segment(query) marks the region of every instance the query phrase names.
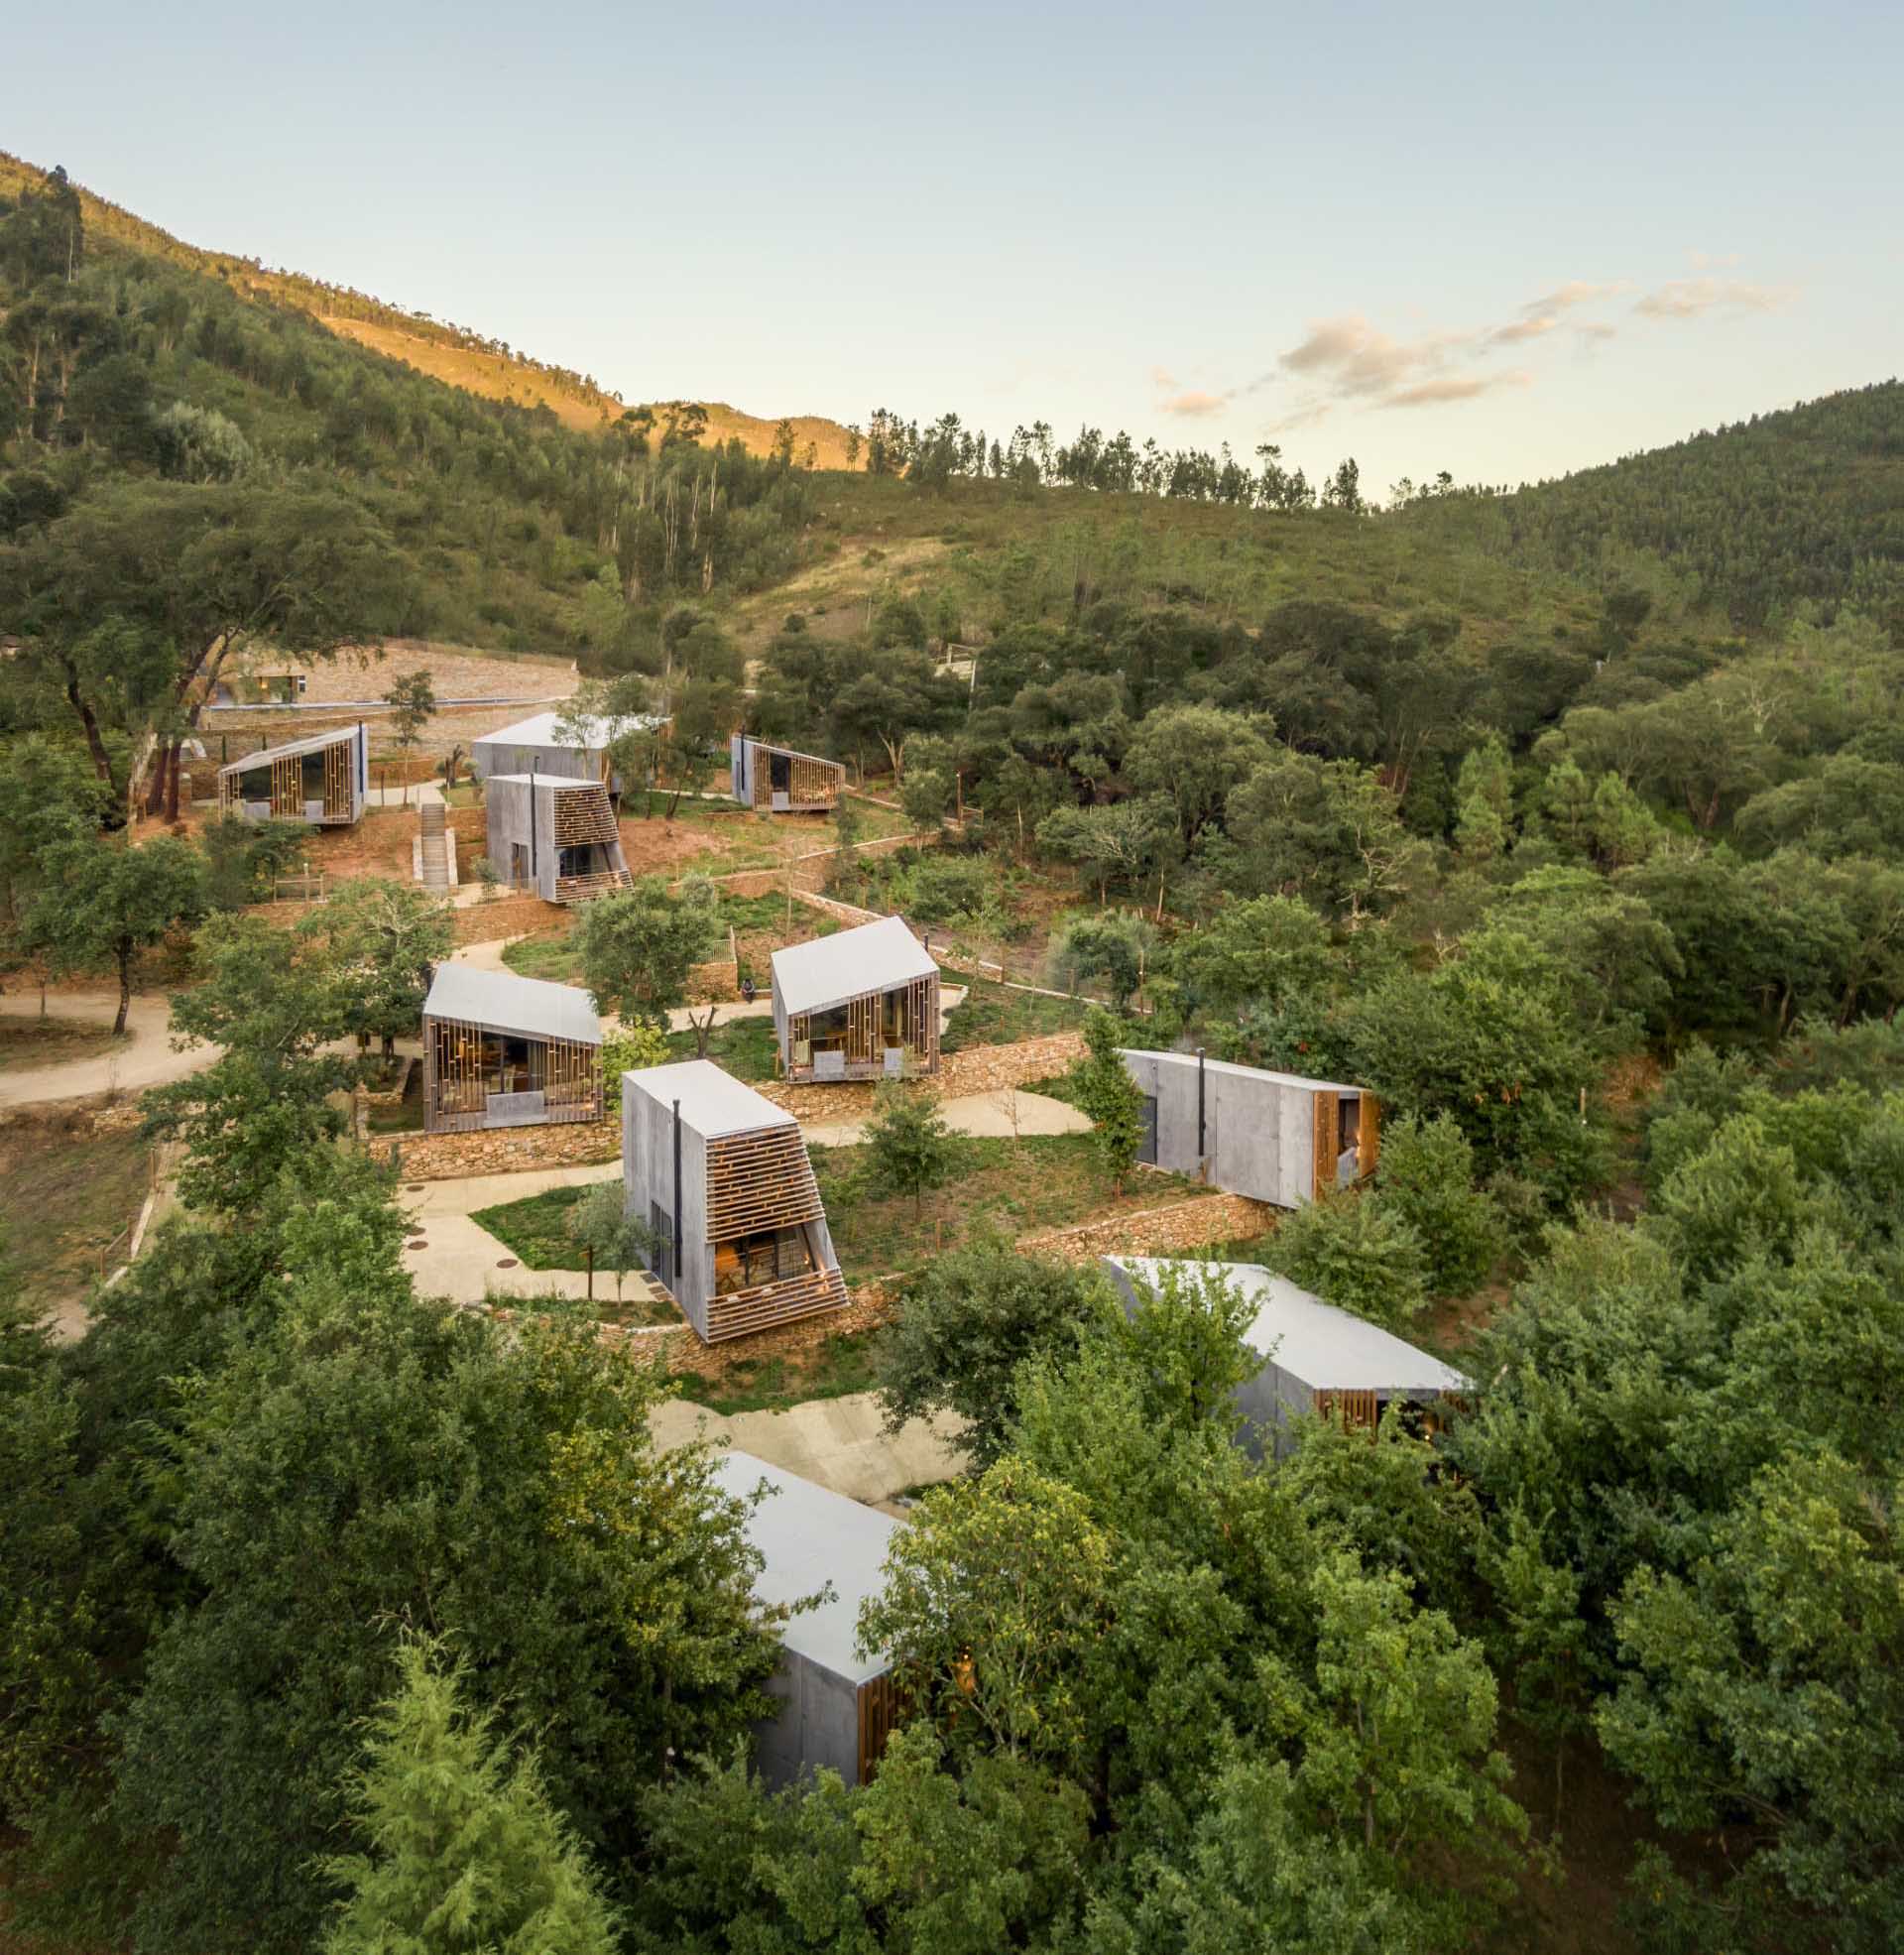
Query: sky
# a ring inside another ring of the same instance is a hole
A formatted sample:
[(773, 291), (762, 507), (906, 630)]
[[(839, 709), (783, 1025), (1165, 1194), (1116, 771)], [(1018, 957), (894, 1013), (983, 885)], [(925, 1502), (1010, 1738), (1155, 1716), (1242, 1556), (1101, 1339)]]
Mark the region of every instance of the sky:
[(1897, 371), (1904, 362), (1904, 7), (1893, 4), (1408, 5), (1342, 0), (1332, 5), (838, 5), (331, 4), (320, 10), (98, 0), (84, 9), (36, 8), (8, 25), (0, 147), (52, 167), (184, 239), (354, 287), (591, 374), (626, 398), (721, 400), (755, 414), (960, 416), (997, 436), (1038, 420), (1250, 454), (1268, 441), (1315, 477), (1354, 454), (1367, 492), (1447, 469), (1461, 482), (1539, 479)]

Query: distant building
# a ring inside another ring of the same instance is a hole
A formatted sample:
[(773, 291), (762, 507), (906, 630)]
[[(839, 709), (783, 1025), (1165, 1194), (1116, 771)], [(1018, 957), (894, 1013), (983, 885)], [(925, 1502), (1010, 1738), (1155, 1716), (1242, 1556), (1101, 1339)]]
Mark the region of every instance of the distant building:
[(715, 1342), (846, 1305), (848, 1299), (803, 1137), (794, 1117), (707, 1060), (691, 1060), (623, 1074), (624, 1173), (628, 1213), (649, 1226), (660, 1243), (650, 1266), (703, 1341)]
[(887, 1662), (883, 1655), (861, 1656), (856, 1646), (860, 1605), (884, 1587), (884, 1564), (893, 1535), (903, 1524), (745, 1453), (729, 1451), (715, 1464), (717, 1483), (739, 1499), (767, 1483), (773, 1493), (749, 1513), (746, 1535), (765, 1560), (754, 1587), (765, 1605), (791, 1603), (832, 1587), (833, 1598), (788, 1620), (781, 1629), (783, 1662), (766, 1688), (783, 1707), (755, 1729), (755, 1763), (765, 1780), (777, 1787), (822, 1768), (832, 1768), (850, 1786), (870, 1781), (896, 1718), (897, 1702)]
[(578, 988), (448, 962), (437, 966), (422, 1014), (424, 1130), (433, 1133), (598, 1120), (604, 1112), (600, 1021), (588, 993)]
[(844, 764), (737, 734), (730, 741), (731, 793), (745, 806), (776, 812), (829, 811), (837, 805), (845, 789)]
[(1379, 1106), (1373, 1096), (1360, 1087), (1202, 1058), (1194, 1053), (1126, 1049), (1121, 1056), (1144, 1097), (1144, 1137), (1138, 1160), (1205, 1181), (1223, 1190), (1284, 1207), (1296, 1207), (1338, 1186), (1366, 1179), (1374, 1170), (1379, 1143)]
[(567, 905), (633, 886), (608, 789), (602, 783), (557, 776), (522, 774), (490, 777), (484, 786), (488, 856), (498, 881), (517, 890), (538, 894), (547, 902)]
[(295, 740), (224, 765), (218, 772), (218, 799), (221, 812), (256, 822), (271, 819), (298, 820), (318, 826), (349, 826), (361, 819), (369, 796), (367, 728), (360, 722)]
[(579, 725), (583, 744), (557, 737), (557, 712), (545, 711), (477, 738), (471, 744), (471, 764), (478, 778), (486, 782), (496, 777), (532, 774), (600, 783), (616, 797), (623, 792), (622, 779), (609, 765), (608, 748), (626, 733), (653, 729), (662, 723), (652, 716), (584, 719)]
[(1237, 1389), (1236, 1400), (1245, 1420), (1244, 1443), (1252, 1454), (1282, 1458), (1291, 1447), (1290, 1421), (1302, 1412), (1335, 1413), (1352, 1424), (1373, 1426), (1392, 1400), (1426, 1408), (1439, 1399), (1471, 1390), (1469, 1378), (1377, 1325), (1339, 1308), (1256, 1264), (1205, 1264), (1194, 1260), (1107, 1257), (1102, 1265), (1129, 1304), (1134, 1304), (1140, 1285), (1154, 1283), (1166, 1268), (1217, 1276), (1255, 1304), (1256, 1312), (1245, 1341), (1264, 1361), (1254, 1377)]
[(900, 917), (891, 916), (774, 952), (771, 960), (773, 1005), (781, 1073), (790, 1081), (838, 1081), (937, 1072), (939, 1064), (939, 967)]

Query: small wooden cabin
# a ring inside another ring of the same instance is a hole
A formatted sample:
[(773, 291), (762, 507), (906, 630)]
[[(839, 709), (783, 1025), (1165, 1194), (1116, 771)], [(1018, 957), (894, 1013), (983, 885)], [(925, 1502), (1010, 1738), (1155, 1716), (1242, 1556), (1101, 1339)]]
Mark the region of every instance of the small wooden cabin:
[(450, 962), (437, 966), (422, 1015), (424, 1127), (427, 1134), (600, 1120), (604, 1111), (600, 1021), (589, 994), (577, 988)]
[(1102, 1265), (1129, 1306), (1169, 1268), (1220, 1279), (1255, 1305), (1255, 1314), (1244, 1340), (1262, 1361), (1259, 1371), (1236, 1390), (1236, 1403), (1245, 1422), (1240, 1440), (1253, 1456), (1282, 1459), (1294, 1445), (1290, 1422), (1303, 1413), (1337, 1413), (1354, 1425), (1373, 1427), (1390, 1402), (1400, 1401), (1427, 1410), (1437, 1400), (1470, 1392), (1470, 1379), (1377, 1325), (1335, 1306), (1258, 1265), (1207, 1263), (1198, 1260), (1107, 1257)]
[(471, 743), (471, 765), (479, 780), (525, 775), (601, 783), (616, 797), (624, 791), (621, 777), (613, 771), (607, 749), (624, 734), (660, 725), (654, 717), (590, 718), (581, 722), (582, 744), (557, 736), (558, 713), (546, 711), (481, 736)]
[(896, 1719), (896, 1695), (886, 1657), (859, 1653), (856, 1627), (861, 1604), (882, 1590), (892, 1537), (903, 1524), (846, 1497), (744, 1453), (726, 1452), (713, 1469), (718, 1486), (739, 1500), (767, 1485), (769, 1497), (748, 1510), (745, 1534), (765, 1563), (755, 1579), (755, 1594), (764, 1605), (791, 1604), (832, 1588), (831, 1598), (781, 1624), (782, 1660), (766, 1689), (782, 1708), (754, 1728), (755, 1766), (771, 1786), (783, 1786), (822, 1768), (832, 1768), (849, 1786), (870, 1782)]
[(830, 811), (838, 804), (845, 788), (844, 764), (736, 734), (730, 742), (731, 794), (745, 806), (776, 812)]
[(604, 783), (533, 774), (493, 776), (485, 784), (488, 856), (499, 881), (516, 890), (537, 894), (548, 902), (566, 905), (632, 886), (609, 790)]
[(1121, 1056), (1144, 1097), (1144, 1136), (1139, 1161), (1202, 1179), (1221, 1189), (1284, 1207), (1297, 1207), (1336, 1187), (1362, 1181), (1374, 1171), (1379, 1142), (1379, 1105), (1366, 1089), (1203, 1058), (1193, 1052), (1125, 1049)]
[(837, 1081), (936, 1073), (939, 1065), (940, 970), (900, 916), (891, 916), (774, 952), (771, 960), (773, 1005), (781, 1074), (790, 1081)]
[(272, 819), (298, 820), (317, 826), (349, 826), (362, 818), (369, 793), (367, 729), (362, 722), (311, 735), (229, 763), (217, 772), (220, 812), (253, 821)]
[(848, 1298), (803, 1138), (795, 1118), (707, 1060), (693, 1060), (628, 1072), (623, 1076), (624, 1179), (629, 1213), (649, 1226), (660, 1242), (649, 1266), (704, 1342), (715, 1342), (846, 1305)]

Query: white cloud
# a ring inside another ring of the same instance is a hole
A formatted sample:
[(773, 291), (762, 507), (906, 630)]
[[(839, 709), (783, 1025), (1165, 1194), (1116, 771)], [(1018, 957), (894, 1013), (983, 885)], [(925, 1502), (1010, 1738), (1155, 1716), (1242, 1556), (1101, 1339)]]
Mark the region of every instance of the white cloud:
[(1229, 404), (1231, 396), (1195, 389), (1181, 392), (1159, 403), (1160, 410), (1166, 414), (1187, 418), (1205, 417), (1222, 412)]
[(1771, 311), (1789, 303), (1798, 295), (1796, 286), (1773, 287), (1734, 280), (1720, 280), (1708, 276), (1667, 282), (1635, 303), (1634, 312), (1660, 319), (1691, 319), (1716, 310), (1735, 312)]

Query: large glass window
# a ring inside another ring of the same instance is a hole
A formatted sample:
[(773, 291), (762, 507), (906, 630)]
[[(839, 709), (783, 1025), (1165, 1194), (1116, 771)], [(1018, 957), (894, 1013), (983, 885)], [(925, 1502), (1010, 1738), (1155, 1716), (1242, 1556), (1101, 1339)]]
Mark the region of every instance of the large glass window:
[(796, 1226), (761, 1232), (715, 1245), (715, 1291), (724, 1295), (807, 1274), (813, 1267), (813, 1259), (804, 1228)]

